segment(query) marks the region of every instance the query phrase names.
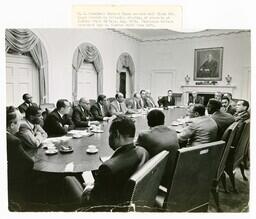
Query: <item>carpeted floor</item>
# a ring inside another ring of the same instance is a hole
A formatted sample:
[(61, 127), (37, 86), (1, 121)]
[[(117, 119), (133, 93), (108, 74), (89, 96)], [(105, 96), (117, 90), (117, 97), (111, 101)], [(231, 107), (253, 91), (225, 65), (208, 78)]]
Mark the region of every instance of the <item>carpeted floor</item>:
[[(240, 169), (236, 169), (235, 176), (236, 184), (238, 191), (238, 193), (228, 192), (230, 193), (224, 193), (223, 190), (221, 183), (220, 184), (219, 192), (220, 206), (222, 211), (225, 212), (249, 212), (249, 206), (248, 208), (249, 198), (249, 191), (250, 173), (247, 169), (245, 172), (246, 177), (247, 175), (248, 181), (244, 181), (240, 172)], [(216, 206), (212, 196), (211, 196), (209, 205), (208, 212), (216, 212)], [(231, 184), (227, 175), (227, 186), (229, 190), (230, 192), (231, 190)]]

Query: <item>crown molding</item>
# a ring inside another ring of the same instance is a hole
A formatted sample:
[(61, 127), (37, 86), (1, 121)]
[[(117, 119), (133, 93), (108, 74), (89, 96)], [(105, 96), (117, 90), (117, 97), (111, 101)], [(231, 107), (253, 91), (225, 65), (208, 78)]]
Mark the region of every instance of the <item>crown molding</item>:
[[(108, 29), (110, 30), (121, 35), (141, 43), (154, 42), (163, 42), (179, 40), (197, 39), (201, 38), (212, 37), (226, 36), (244, 33), (250, 33), (250, 30), (207, 30), (199, 32), (193, 33), (181, 33), (177, 32), (176, 36), (170, 37), (171, 36), (162, 37), (164, 36), (150, 38), (148, 39), (144, 38), (144, 39), (137, 35), (129, 31), (129, 29)], [(183, 35), (185, 36), (180, 36)]]

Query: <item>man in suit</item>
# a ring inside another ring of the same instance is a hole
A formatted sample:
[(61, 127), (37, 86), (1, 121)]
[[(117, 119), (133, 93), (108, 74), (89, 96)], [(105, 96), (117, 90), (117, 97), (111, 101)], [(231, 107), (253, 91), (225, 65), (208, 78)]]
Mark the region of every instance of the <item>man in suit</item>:
[(223, 112), (220, 110), (222, 105), (220, 101), (217, 100), (212, 98), (208, 101), (207, 108), (208, 114), (210, 114), (212, 119), (216, 122), (218, 127), (218, 131), (217, 140), (220, 140), (225, 131), (228, 127), (230, 125), (235, 121), (234, 117), (230, 114), (225, 112)]
[(200, 67), (198, 71), (198, 76), (201, 77), (211, 77), (209, 78), (214, 77), (212, 78), (217, 77), (218, 77), (218, 65), (217, 61), (213, 59), (213, 55), (211, 53), (207, 55), (207, 58), (205, 62), (204, 60), (204, 62)]
[(234, 114), (235, 120), (236, 121), (240, 122), (244, 122), (246, 120), (250, 118), (250, 113), (248, 112), (249, 106), (249, 102), (245, 100), (240, 100), (237, 102), (236, 109), (236, 113)]
[(205, 109), (204, 105), (200, 104), (195, 104), (189, 108), (189, 117), (191, 118), (191, 122), (187, 127), (183, 128), (183, 129), (179, 135), (178, 133), (178, 138), (181, 144), (186, 146), (186, 145), (187, 141), (189, 143), (187, 145), (194, 146), (202, 144), (211, 142), (216, 141), (217, 137), (218, 128), (216, 123), (213, 119), (208, 116), (205, 115)]
[(179, 148), (178, 142), (177, 135), (176, 131), (164, 125), (164, 123), (165, 117), (163, 112), (159, 110), (155, 109), (150, 111), (147, 116), (147, 121), (150, 128), (150, 130), (142, 132), (139, 135), (136, 144), (143, 147), (149, 152), (150, 156), (151, 157), (152, 157), (164, 150), (166, 150), (175, 153)]
[(98, 96), (97, 101), (96, 103), (91, 106), (90, 111), (93, 116), (94, 119), (98, 121), (105, 121), (109, 120), (109, 116), (111, 116), (108, 109), (107, 103), (107, 99), (105, 95), (102, 94)]
[(29, 197), (28, 188), (30, 189), (31, 178), (31, 174), (34, 163), (33, 159), (29, 156), (22, 146), (22, 142), (15, 135), (19, 130), (21, 117), (20, 113), (13, 107), (6, 107), (6, 125), (7, 133), (6, 131), (7, 143), (7, 158), (8, 164), (7, 162), (8, 172), (8, 197), (9, 201), (26, 201)]
[(132, 98), (127, 102), (126, 103), (127, 108), (130, 109), (135, 110), (139, 110), (143, 108), (143, 102), (139, 93), (137, 92), (135, 93), (134, 94), (133, 98)]
[(145, 106), (144, 107), (148, 108), (152, 108), (156, 107), (156, 105), (153, 98), (152, 99), (151, 92), (148, 90), (146, 90), (145, 93)]
[(168, 90), (168, 95), (161, 98), (158, 102), (159, 106), (162, 107), (174, 106), (175, 104), (175, 97), (174, 99), (172, 90)]
[(68, 177), (69, 187), (73, 185), (74, 189), (75, 196), (82, 195), (82, 199), (84, 204), (88, 206), (110, 205), (114, 205), (121, 204), (126, 202), (125, 190), (125, 186), (128, 180), (135, 171), (143, 165), (147, 161), (149, 156), (147, 151), (141, 147), (137, 147), (134, 145), (135, 127), (134, 122), (129, 118), (123, 115), (120, 115), (112, 121), (109, 131), (109, 145), (114, 151), (113, 155), (106, 161), (102, 163), (98, 170), (94, 173), (94, 177), (95, 181), (86, 184), (84, 191), (79, 191), (79, 187), (74, 177)]
[(232, 115), (234, 115), (236, 111), (236, 109), (230, 105), (230, 99), (228, 97), (224, 96), (223, 96), (221, 101), (222, 105), (222, 109), (226, 112)]
[(192, 96), (189, 96), (189, 100), (188, 105), (191, 104), (200, 104), (204, 105), (204, 102), (202, 97), (198, 96), (197, 92), (196, 91), (192, 91)]
[(140, 91), (141, 101), (142, 108), (146, 108), (146, 104), (147, 106), (146, 101), (146, 91), (143, 89)]
[(73, 129), (74, 127), (74, 125), (71, 118), (69, 114), (70, 112), (70, 103), (65, 99), (61, 99), (57, 101), (56, 107), (47, 117), (44, 124), (44, 128), (46, 131), (49, 137), (54, 136), (62, 136), (66, 134), (67, 134), (68, 131)]
[(91, 123), (92, 124), (97, 124), (100, 122), (96, 121), (90, 121), (93, 120), (93, 116), (90, 111), (90, 103), (87, 99), (83, 98), (80, 98), (78, 106), (74, 107), (73, 113), (72, 117), (75, 125), (77, 127), (89, 127)]
[(115, 115), (130, 114), (135, 113), (135, 111), (131, 109), (127, 109), (127, 108), (124, 101), (125, 100), (123, 94), (119, 92), (115, 95), (115, 100), (110, 103), (110, 111), (111, 115)]
[(25, 94), (24, 93), (22, 97), (24, 101), (21, 105), (20, 104), (18, 108), (21, 113), (24, 114), (30, 105), (31, 106), (36, 106), (37, 108), (37, 104), (32, 102), (32, 96), (30, 94), (26, 93)]
[(30, 106), (26, 111), (25, 113), (25, 117), (21, 122), (18, 135), (21, 139), (24, 144), (25, 145), (30, 148), (36, 148), (40, 146), (43, 140), (47, 139), (47, 134), (40, 125), (41, 124), (42, 116), (41, 111), (38, 107), (34, 106)]

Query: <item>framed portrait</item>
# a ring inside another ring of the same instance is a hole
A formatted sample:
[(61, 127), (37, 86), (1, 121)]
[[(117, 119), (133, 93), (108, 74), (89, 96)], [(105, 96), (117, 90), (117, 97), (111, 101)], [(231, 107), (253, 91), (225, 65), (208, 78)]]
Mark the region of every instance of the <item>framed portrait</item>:
[(194, 80), (197, 81), (218, 81), (222, 80), (222, 74), (223, 54), (223, 47), (216, 47), (214, 48), (209, 48), (195, 49), (194, 56)]

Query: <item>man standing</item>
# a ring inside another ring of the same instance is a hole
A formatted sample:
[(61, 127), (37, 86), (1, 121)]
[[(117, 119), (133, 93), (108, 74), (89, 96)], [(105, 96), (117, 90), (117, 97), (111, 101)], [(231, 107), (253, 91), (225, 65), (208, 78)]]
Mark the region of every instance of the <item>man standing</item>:
[(197, 145), (211, 142), (216, 141), (218, 129), (216, 122), (211, 118), (210, 117), (205, 115), (205, 107), (201, 104), (195, 104), (189, 108), (189, 117), (192, 118), (190, 124), (182, 130), (180, 134), (178, 134), (178, 138), (180, 142), (184, 145), (184, 141), (185, 142), (189, 141), (188, 145), (195, 146)]
[(109, 119), (110, 114), (107, 108), (107, 100), (105, 95), (102, 94), (98, 96), (97, 101), (96, 103), (92, 105), (90, 110), (92, 115), (93, 115), (94, 119), (100, 121), (105, 121)]
[(56, 105), (56, 109), (51, 112), (47, 117), (44, 124), (44, 128), (46, 131), (49, 137), (52, 136), (61, 136), (67, 134), (68, 131), (73, 129), (74, 127), (72, 120), (68, 114), (70, 113), (70, 103), (65, 99), (61, 99), (59, 100), (58, 100)]
[(223, 96), (221, 101), (223, 110), (228, 113), (232, 115), (234, 115), (236, 111), (236, 109), (231, 106), (230, 103), (230, 99), (228, 97), (224, 96)]
[(93, 120), (93, 116), (90, 111), (90, 103), (87, 99), (83, 98), (80, 98), (78, 106), (74, 107), (73, 113), (72, 117), (75, 125), (77, 127), (89, 127), (91, 123), (96, 124), (94, 123), (98, 124), (100, 122), (94, 121), (90, 121)]
[(218, 127), (218, 131), (217, 140), (220, 140), (225, 131), (228, 127), (228, 126), (232, 124), (235, 120), (233, 116), (225, 112), (220, 111), (221, 107), (222, 106), (220, 101), (217, 100), (212, 98), (208, 101), (207, 108), (208, 114), (210, 114), (212, 119), (216, 122)]
[(175, 104), (175, 97), (174, 99), (172, 90), (168, 90), (168, 95), (161, 98), (158, 102), (159, 106), (162, 107), (174, 106)]
[(33, 106), (31, 106), (26, 110), (25, 115), (25, 117), (21, 122), (18, 135), (26, 146), (32, 148), (36, 148), (40, 146), (43, 140), (47, 139), (47, 134), (40, 125), (42, 118), (41, 110), (37, 107)]
[(116, 115), (127, 114), (131, 114), (136, 112), (131, 109), (127, 109), (126, 104), (125, 106), (124, 98), (122, 93), (118, 92), (115, 96), (116, 99), (110, 103), (110, 111), (111, 115)]
[(26, 93), (25, 94), (24, 93), (22, 97), (24, 101), (21, 105), (20, 104), (18, 108), (21, 113), (24, 114), (28, 108), (30, 106), (34, 106), (38, 107), (37, 104), (32, 102), (32, 96), (30, 94)]
[(250, 118), (250, 115), (248, 111), (249, 107), (249, 102), (245, 100), (240, 100), (237, 102), (236, 109), (236, 113), (234, 114), (235, 120), (236, 121), (240, 122), (244, 122), (246, 120)]

